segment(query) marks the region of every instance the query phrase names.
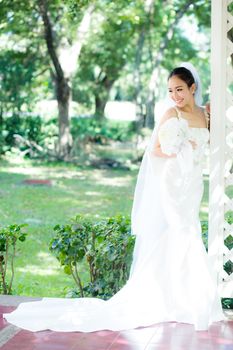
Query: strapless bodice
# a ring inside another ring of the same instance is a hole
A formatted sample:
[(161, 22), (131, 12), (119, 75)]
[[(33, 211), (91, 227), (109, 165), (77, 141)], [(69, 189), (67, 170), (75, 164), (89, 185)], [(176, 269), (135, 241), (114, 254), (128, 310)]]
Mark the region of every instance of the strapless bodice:
[(194, 163), (197, 164), (202, 164), (203, 162), (208, 145), (209, 139), (209, 131), (207, 128), (203, 128), (189, 127), (189, 136), (191, 141), (195, 142), (196, 146), (196, 147), (193, 151), (193, 155)]

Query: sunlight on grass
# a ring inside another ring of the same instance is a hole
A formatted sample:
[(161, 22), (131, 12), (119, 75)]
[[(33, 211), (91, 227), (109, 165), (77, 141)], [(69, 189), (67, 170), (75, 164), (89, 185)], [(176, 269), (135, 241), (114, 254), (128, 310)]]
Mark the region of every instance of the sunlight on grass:
[(46, 266), (43, 268), (38, 267), (40, 266), (32, 265), (28, 265), (24, 268), (18, 268), (18, 271), (24, 273), (28, 273), (36, 275), (45, 276), (55, 275), (59, 275), (60, 272), (57, 267), (56, 269), (51, 267)]
[[(80, 168), (72, 164), (56, 165), (33, 165), (29, 162), (23, 162), (21, 166), (1, 161), (0, 175), (1, 187), (0, 193), (1, 197), (0, 210), (1, 217), (0, 221), (2, 226), (14, 223), (28, 223), (27, 231), (28, 235), (25, 243), (19, 243), (19, 248), (15, 262), (14, 294), (29, 296), (65, 296), (68, 289), (76, 288), (71, 276), (66, 275), (56, 259), (49, 251), (49, 242), (54, 234), (53, 227), (57, 224), (65, 224), (73, 217), (80, 213), (86, 213), (95, 218), (101, 218), (118, 214), (129, 215), (131, 210), (133, 194), (136, 178), (136, 172), (116, 169), (106, 169)], [(52, 186), (31, 186), (22, 182), (33, 177), (48, 179), (52, 182)]]
[(126, 176), (123, 177), (125, 178), (119, 177), (109, 178), (100, 173), (96, 173), (98, 174), (93, 174), (93, 179), (98, 182), (99, 185), (109, 186), (118, 187), (124, 187), (131, 183), (132, 177), (132, 175)]
[(92, 191), (89, 191), (85, 192), (85, 195), (90, 196), (101, 196), (101, 193), (99, 192)]
[[(1, 198), (0, 207), (0, 222), (2, 226), (14, 223), (28, 223), (27, 231), (28, 235), (25, 243), (19, 243), (19, 248), (15, 262), (14, 294), (29, 296), (41, 296), (64, 297), (69, 289), (75, 288), (75, 284), (70, 276), (66, 275), (56, 259), (49, 251), (49, 243), (54, 234), (53, 227), (57, 224), (66, 224), (70, 219), (78, 214), (87, 214), (96, 219), (100, 219), (118, 214), (130, 215), (131, 211), (137, 174), (137, 170), (108, 169), (80, 168), (71, 164), (39, 164), (34, 165), (29, 161), (23, 161), (21, 166), (17, 163), (0, 161), (0, 177), (1, 185), (0, 194)], [(205, 184), (205, 190), (201, 207), (200, 220), (208, 220), (208, 175), (204, 176)], [(36, 186), (28, 185), (22, 182), (33, 177), (47, 179), (52, 182), (52, 186)], [(80, 269), (86, 274), (85, 267), (81, 265)]]
[(14, 167), (8, 167), (7, 170), (9, 173), (16, 174), (31, 175), (35, 176), (34, 175), (38, 176), (38, 177), (43, 175), (43, 169), (34, 168)]
[(8, 167), (7, 170), (10, 173), (15, 174), (19, 174), (35, 176), (39, 178), (44, 177), (42, 178), (52, 177), (56, 179), (64, 178), (65, 179), (71, 179), (77, 177), (80, 179), (85, 179), (85, 177), (81, 176), (84, 174), (83, 173), (79, 171), (63, 171), (65, 170), (61, 168), (51, 169), (52, 168), (33, 167), (27, 168), (29, 167)]

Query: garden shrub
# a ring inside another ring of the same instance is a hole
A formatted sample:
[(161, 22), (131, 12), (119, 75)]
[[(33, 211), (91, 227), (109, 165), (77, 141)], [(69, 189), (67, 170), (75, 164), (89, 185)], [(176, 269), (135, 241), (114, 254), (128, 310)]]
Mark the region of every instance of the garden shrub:
[[(54, 227), (55, 235), (50, 244), (50, 249), (55, 255), (66, 273), (72, 276), (78, 288), (74, 295), (84, 297), (90, 296), (99, 297), (106, 299), (116, 293), (125, 283), (128, 278), (134, 244), (134, 237), (130, 233), (130, 221), (129, 217), (121, 216), (117, 216), (98, 221), (93, 221), (86, 216), (78, 215), (68, 224), (63, 226), (59, 225)], [(88, 272), (88, 281), (85, 281), (86, 274), (83, 268), (84, 266)], [(80, 266), (82, 266), (82, 272), (80, 272)]]
[(114, 121), (105, 119), (101, 120), (97, 120), (95, 117), (87, 118), (83, 118), (79, 117), (77, 118), (71, 118), (71, 132), (74, 139), (78, 139), (79, 141), (96, 142), (94, 143), (105, 144), (110, 140), (117, 141), (127, 141), (131, 139), (135, 131), (135, 122), (119, 121)]
[[(95, 222), (86, 216), (78, 215), (67, 225), (57, 225), (54, 227), (55, 235), (50, 243), (50, 250), (56, 257), (64, 269), (64, 272), (72, 276), (76, 284), (78, 289), (71, 292), (68, 296), (77, 297), (99, 297), (106, 299), (115, 294), (127, 281), (131, 264), (135, 237), (130, 235), (130, 221), (129, 217), (121, 216), (117, 216)], [(207, 250), (208, 238), (208, 221), (202, 221), (201, 224), (204, 244)], [(233, 308), (233, 298), (222, 298), (222, 302), (223, 308)], [(86, 271), (88, 271), (88, 279), (86, 282)]]
[(208, 253), (208, 221), (204, 220), (202, 221), (201, 221), (202, 237), (203, 242), (206, 250)]
[[(40, 144), (41, 140), (42, 126), (42, 119), (38, 116), (24, 115), (20, 116), (17, 114), (8, 117), (2, 118), (1, 133), (0, 137), (2, 142), (1, 153), (5, 153), (7, 151), (12, 150), (10, 149), (18, 144), (16, 140), (15, 135), (19, 135), (27, 141), (34, 142)], [(25, 143), (20, 145), (20, 149), (23, 151), (27, 149), (28, 146)]]
[(1, 294), (11, 294), (13, 281), (14, 277), (14, 261), (16, 256), (17, 248), (17, 244), (20, 240), (20, 242), (24, 242), (27, 234), (21, 229), (28, 225), (24, 224), (19, 225), (17, 224), (13, 224), (6, 227), (0, 228), (0, 290)]
[[(14, 114), (14, 115), (1, 118), (0, 133), (0, 153), (5, 154), (7, 151), (11, 151), (12, 147), (16, 147), (22, 151), (24, 155), (35, 158), (38, 157), (45, 157), (51, 155), (56, 158), (56, 149), (58, 141), (58, 122), (57, 118), (51, 118), (48, 120), (44, 120), (39, 116)], [(117, 141), (126, 141), (131, 140), (135, 132), (135, 123), (126, 121), (115, 121), (104, 119), (103, 121), (99, 121), (94, 117), (72, 117), (70, 124), (71, 132), (74, 142), (73, 149), (74, 147), (73, 154), (76, 148), (80, 149), (84, 148), (86, 144), (90, 143), (107, 144), (110, 140)]]
[(233, 309), (233, 298), (222, 298), (222, 305), (224, 309)]

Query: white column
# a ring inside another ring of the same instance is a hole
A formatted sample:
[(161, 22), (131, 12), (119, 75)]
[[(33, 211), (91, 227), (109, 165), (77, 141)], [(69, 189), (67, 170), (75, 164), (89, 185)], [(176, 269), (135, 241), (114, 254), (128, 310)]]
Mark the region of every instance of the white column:
[(232, 43), (227, 38), (227, 34), (232, 17), (227, 9), (232, 0), (212, 0), (211, 27), (212, 34), (211, 35), (211, 123), (210, 146), (210, 178), (209, 201), (209, 229), (208, 252), (219, 286), (222, 297), (233, 297), (233, 274), (229, 276), (223, 269), (223, 264), (230, 259), (232, 254), (224, 244), (224, 239), (230, 235), (231, 227), (226, 223), (224, 215), (229, 209), (233, 210), (233, 201), (226, 196), (226, 189), (229, 183), (233, 183), (232, 175), (230, 172), (232, 164), (233, 154), (233, 149), (230, 148), (227, 140), (230, 132), (233, 132), (233, 116), (230, 122), (229, 117), (229, 109), (232, 104), (232, 97), (230, 98), (227, 91), (229, 80), (229, 76), (233, 77), (233, 72), (231, 62), (228, 58), (229, 54), (229, 46), (232, 50)]

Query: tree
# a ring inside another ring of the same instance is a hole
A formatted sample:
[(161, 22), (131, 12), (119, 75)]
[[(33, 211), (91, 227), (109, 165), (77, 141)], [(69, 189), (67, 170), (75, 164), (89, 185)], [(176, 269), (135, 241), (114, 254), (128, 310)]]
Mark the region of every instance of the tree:
[[(52, 2), (45, 0), (30, 1), (22, 0), (14, 0), (11, 2), (6, 0), (2, 7), (0, 18), (5, 33), (15, 45), (17, 48), (17, 40), (24, 41), (24, 45), (26, 56), (21, 64), (26, 71), (30, 68), (24, 63), (33, 56), (29, 54), (29, 48), (37, 46), (36, 54), (40, 63), (40, 67), (38, 67), (38, 75), (46, 71), (50, 72), (54, 86), (55, 95), (58, 102), (59, 138), (58, 153), (58, 157), (64, 160), (68, 158), (72, 142), (69, 127), (69, 105), (71, 94), (70, 80), (77, 67), (77, 62), (83, 43), (86, 39), (89, 27), (91, 14), (94, 8), (91, 4), (84, 9), (88, 1), (78, 1), (76, 8), (78, 11), (79, 15), (75, 20), (71, 19), (68, 5), (59, 0)], [(68, 66), (67, 64), (67, 57), (70, 58)], [(37, 75), (34, 71), (32, 79)], [(14, 52), (18, 50), (14, 48)]]
[(138, 18), (138, 14), (140, 11), (141, 1), (135, 1), (129, 4), (126, 0), (113, 1), (106, 5), (106, 1), (99, 0), (96, 6), (96, 12), (92, 22), (91, 33), (83, 48), (79, 63), (79, 69), (74, 79), (74, 99), (79, 102), (83, 91), (86, 99), (90, 101), (93, 96), (95, 108), (95, 115), (99, 120), (103, 118), (105, 105), (109, 98), (109, 94), (114, 84), (119, 78), (126, 65), (132, 64), (135, 52), (135, 35), (140, 25)]
[[(182, 48), (177, 55), (176, 60), (188, 60), (197, 54), (191, 43), (183, 36), (178, 25), (181, 18), (188, 13), (188, 9), (192, 7), (191, 13), (195, 14), (194, 7), (190, 1), (169, 0), (165, 2), (157, 1), (152, 0), (142, 1), (138, 0), (127, 3), (123, 1), (112, 2), (106, 10), (104, 6), (105, 0), (98, 0), (99, 5), (98, 9), (105, 20), (101, 22), (98, 18), (93, 21), (93, 28), (90, 37), (84, 46), (80, 61), (80, 69), (75, 77), (74, 92), (74, 98), (81, 103), (85, 98), (91, 105), (94, 95), (96, 115), (102, 117), (104, 108), (112, 88), (117, 86), (119, 92), (128, 89), (128, 98), (135, 101), (137, 106), (139, 125), (143, 125), (143, 120), (146, 109), (146, 126), (153, 127), (154, 121), (154, 109), (156, 88), (160, 80), (161, 66), (168, 70), (174, 63), (174, 52), (178, 52), (178, 47)], [(203, 0), (198, 2), (199, 7), (206, 1)]]
[[(198, 0), (192, 4), (190, 0), (168, 0), (164, 1), (146, 0), (115, 0), (110, 2), (106, 0), (56, 0), (52, 2), (45, 0), (5, 0), (1, 8), (0, 19), (2, 31), (11, 44), (10, 50), (3, 48), (0, 61), (1, 76), (5, 78), (5, 74), (9, 74), (3, 85), (2, 100), (15, 91), (18, 100), (11, 99), (11, 108), (16, 108), (21, 104), (30, 108), (30, 101), (40, 98), (38, 82), (48, 86), (44, 90), (47, 94), (46, 99), (54, 97), (58, 100), (59, 140), (58, 155), (60, 159), (68, 159), (72, 142), (69, 127), (69, 105), (71, 99), (95, 108), (96, 117), (102, 119), (105, 105), (110, 97), (135, 101), (138, 106), (138, 117), (143, 125), (146, 113), (146, 126), (153, 126), (153, 112), (157, 89), (165, 70), (170, 70), (174, 63), (183, 60), (187, 60), (198, 55), (190, 42), (179, 29), (179, 22), (182, 16), (197, 16), (201, 27), (208, 26), (209, 16), (205, 14), (209, 7), (208, 0)], [(21, 73), (16, 76), (25, 83), (15, 82), (14, 71), (15, 67), (20, 67)], [(18, 48), (21, 44), (24, 48), (22, 53)], [(8, 68), (5, 73), (3, 67), (5, 64)], [(18, 87), (16, 92), (14, 84)]]
[(177, 1), (173, 1), (167, 0), (164, 5), (165, 5), (166, 13), (165, 15), (166, 21), (164, 21), (164, 17), (162, 17), (163, 21), (162, 31), (160, 35), (159, 45), (153, 58), (153, 67), (150, 78), (148, 86), (148, 96), (146, 104), (147, 113), (146, 125), (153, 128), (154, 122), (154, 115), (155, 95), (156, 87), (158, 81), (159, 71), (159, 66), (163, 63), (164, 59), (164, 55), (167, 48), (172, 46), (168, 45), (172, 42), (175, 32), (177, 32), (177, 26), (180, 20), (184, 15), (189, 14), (189, 10), (194, 11), (194, 7), (199, 14), (200, 5), (207, 2), (205, 1), (199, 1), (195, 3), (191, 0)]
[[(77, 29), (77, 37), (73, 44), (69, 46), (66, 43), (66, 49), (72, 56), (73, 65), (66, 71), (62, 65), (62, 58), (58, 54), (58, 45), (59, 41), (55, 38), (54, 31), (49, 13), (49, 6), (47, 0), (38, 0), (39, 10), (43, 20), (45, 39), (52, 66), (52, 77), (55, 83), (55, 90), (58, 103), (59, 119), (59, 158), (64, 160), (68, 158), (71, 150), (72, 142), (70, 131), (69, 114), (69, 106), (71, 89), (69, 84), (71, 76), (74, 74), (81, 47), (85, 39), (86, 34), (88, 30), (88, 25), (84, 29), (84, 24), (88, 19), (90, 22), (90, 15), (93, 10), (93, 5), (89, 6), (85, 11), (83, 18)], [(82, 33), (80, 29), (83, 29)], [(81, 33), (82, 37), (79, 36)]]
[[(48, 68), (48, 60), (44, 58), (40, 48), (41, 43), (35, 30), (28, 31), (28, 27), (37, 28), (37, 19), (30, 2), (24, 7), (22, 3), (19, 3), (15, 0), (11, 2), (5, 1), (1, 8), (0, 18), (1, 32), (1, 42), (2, 46), (0, 54), (0, 81), (1, 87), (0, 96), (1, 110), (3, 114), (7, 112), (13, 114), (24, 111), (26, 106), (29, 111), (32, 109), (34, 103), (38, 97), (38, 88), (42, 81), (37, 81), (38, 76), (42, 75)], [(18, 11), (14, 10), (16, 5), (18, 5)]]

